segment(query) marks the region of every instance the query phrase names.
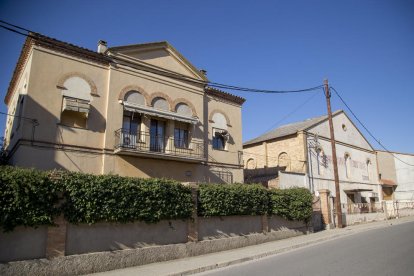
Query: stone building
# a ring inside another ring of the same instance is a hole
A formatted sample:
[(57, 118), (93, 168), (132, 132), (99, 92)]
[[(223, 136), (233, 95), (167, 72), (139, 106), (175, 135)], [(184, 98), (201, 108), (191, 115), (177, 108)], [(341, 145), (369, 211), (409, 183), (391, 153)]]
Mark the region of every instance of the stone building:
[(185, 182), (243, 182), (241, 107), (245, 100), (240, 97), (205, 86), (208, 81), (204, 70), (198, 70), (172, 46), (166, 42), (149, 43), (108, 48), (105, 42), (100, 41), (96, 52), (32, 32), (25, 42), (9, 86), (5, 99), (9, 115), (6, 122), (5, 141), (9, 163), (18, 166), (42, 169), (60, 169), (97, 174), (115, 174), (140, 177), (166, 177)]
[[(245, 182), (260, 182), (269, 187), (286, 188), (294, 186), (305, 187), (318, 196), (320, 190), (328, 191), (331, 197), (335, 197), (335, 190), (328, 116), (323, 116), (282, 126), (243, 144), (243, 156), (245, 168)], [(363, 203), (372, 203), (381, 200), (381, 189), (377, 173), (377, 167), (376, 152), (343, 110), (339, 110), (333, 113), (333, 120), (336, 144), (340, 185), (340, 199), (346, 209), (346, 204)]]
[(411, 154), (381, 151), (377, 151), (378, 169), (380, 180), (382, 187), (383, 199), (390, 201), (414, 201), (414, 155)]

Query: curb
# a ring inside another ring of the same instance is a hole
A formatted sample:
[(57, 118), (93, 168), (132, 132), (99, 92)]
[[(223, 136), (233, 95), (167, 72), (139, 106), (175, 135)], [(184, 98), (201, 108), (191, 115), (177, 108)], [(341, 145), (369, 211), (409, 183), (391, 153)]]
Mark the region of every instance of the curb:
[(295, 245), (277, 249), (270, 251), (251, 256), (229, 261), (201, 267), (194, 269), (185, 270), (177, 273), (169, 274), (166, 276), (179, 276), (190, 275), (204, 272), (237, 264), (245, 263), (246, 262), (261, 259), (270, 256), (275, 255), (299, 248), (305, 247), (309, 245), (316, 244), (321, 242), (328, 241), (347, 236), (358, 233), (372, 230), (380, 228), (387, 226), (396, 225), (405, 223), (412, 222), (412, 220), (405, 221), (392, 220), (388, 220), (384, 221), (378, 221), (384, 224), (374, 225), (369, 223), (357, 225), (351, 228), (342, 228), (345, 231), (325, 237), (318, 238), (314, 240), (300, 243)]

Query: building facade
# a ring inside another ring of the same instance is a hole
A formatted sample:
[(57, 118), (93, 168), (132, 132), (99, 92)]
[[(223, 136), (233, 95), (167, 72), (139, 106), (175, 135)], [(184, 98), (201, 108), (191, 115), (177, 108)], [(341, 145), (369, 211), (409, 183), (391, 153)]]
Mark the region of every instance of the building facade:
[(409, 154), (392, 152), (392, 153), (384, 151), (377, 151), (378, 167), (383, 196), (384, 200), (393, 201), (407, 201), (414, 202), (414, 154)]
[(9, 163), (18, 166), (42, 169), (60, 169), (97, 174), (115, 174), (138, 177), (168, 177), (184, 182), (243, 182), (241, 107), (245, 99), (207, 86), (205, 71), (197, 70), (192, 64), (167, 42), (149, 43), (108, 48), (105, 42), (100, 41), (96, 52), (38, 34), (32, 33), (25, 42), (5, 98), (9, 115), (6, 122), (5, 143)]
[[(245, 168), (245, 182), (261, 182), (270, 187), (286, 188), (294, 186), (305, 187), (318, 196), (320, 190), (329, 191), (331, 198), (335, 196), (335, 189), (331, 146), (330, 139), (329, 124), (327, 116), (323, 116), (285, 125), (247, 142), (243, 145), (243, 153)], [(333, 120), (336, 143), (340, 189), (340, 202), (344, 204), (345, 209), (347, 204), (364, 203), (372, 203), (382, 200), (377, 170), (376, 152), (349, 118), (344, 111), (338, 111), (333, 114)]]

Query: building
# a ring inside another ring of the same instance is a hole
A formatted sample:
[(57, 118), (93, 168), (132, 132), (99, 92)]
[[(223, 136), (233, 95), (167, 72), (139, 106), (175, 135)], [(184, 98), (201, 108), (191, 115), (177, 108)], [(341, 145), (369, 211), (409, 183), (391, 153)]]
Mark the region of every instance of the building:
[(414, 201), (414, 154), (409, 154), (392, 152), (392, 153), (384, 151), (377, 151), (378, 168), (380, 180), (382, 187), (383, 199), (390, 201)]
[(169, 43), (161, 42), (107, 48), (106, 42), (100, 41), (96, 52), (32, 32), (25, 42), (5, 98), (9, 115), (6, 122), (5, 141), (9, 164), (46, 170), (59, 169), (97, 174), (115, 174), (138, 177), (168, 177), (184, 182), (243, 182), (241, 107), (245, 100), (240, 97), (206, 86), (208, 80), (204, 70), (198, 70)]
[[(336, 196), (335, 189), (329, 126), (327, 115), (303, 121), (282, 126), (243, 144), (243, 154), (245, 169), (245, 182), (260, 182), (269, 187), (287, 188), (293, 186), (306, 187), (318, 196), (320, 191), (328, 192), (331, 198)], [(336, 143), (340, 189), (340, 199), (344, 209), (351, 204), (362, 203), (372, 203), (382, 200), (377, 170), (376, 152), (343, 110), (333, 112), (333, 120)]]

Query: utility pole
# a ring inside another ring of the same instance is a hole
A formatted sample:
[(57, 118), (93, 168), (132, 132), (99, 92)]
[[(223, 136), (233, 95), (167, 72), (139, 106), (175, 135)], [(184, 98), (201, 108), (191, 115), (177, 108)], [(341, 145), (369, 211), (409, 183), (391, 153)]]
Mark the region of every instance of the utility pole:
[(342, 220), (342, 214), (340, 198), (340, 193), (339, 180), (337, 160), (335, 140), (333, 123), (332, 116), (331, 105), (330, 101), (331, 95), (329, 87), (328, 80), (326, 79), (325, 78), (324, 83), (325, 93), (327, 105), (328, 115), (330, 130), (331, 141), (332, 153), (333, 164), (334, 174), (334, 178), (336, 194), (336, 200), (335, 200), (337, 219), (337, 225), (338, 229), (343, 227)]

